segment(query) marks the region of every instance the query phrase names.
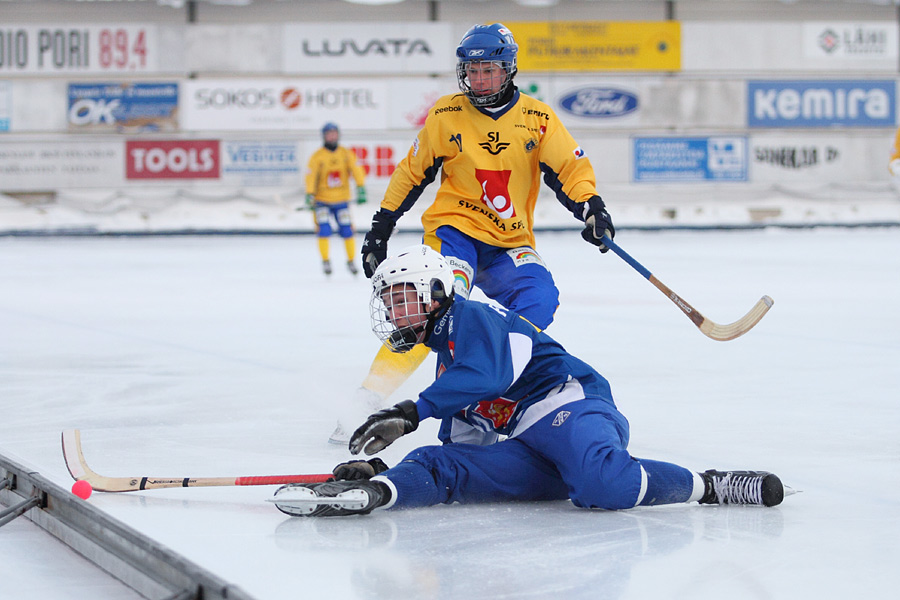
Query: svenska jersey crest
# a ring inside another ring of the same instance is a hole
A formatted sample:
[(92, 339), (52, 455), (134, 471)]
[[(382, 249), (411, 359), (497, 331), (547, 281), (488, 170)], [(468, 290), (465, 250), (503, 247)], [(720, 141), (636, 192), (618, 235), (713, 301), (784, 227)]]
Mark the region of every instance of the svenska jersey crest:
[(501, 219), (508, 219), (517, 216), (511, 199), (509, 190), (510, 170), (494, 171), (496, 170), (475, 169), (475, 175), (482, 189), (482, 202), (495, 212)]
[(342, 184), (342, 179), (340, 171), (332, 171), (327, 173), (326, 179), (326, 183), (327, 187), (332, 188), (340, 187)]

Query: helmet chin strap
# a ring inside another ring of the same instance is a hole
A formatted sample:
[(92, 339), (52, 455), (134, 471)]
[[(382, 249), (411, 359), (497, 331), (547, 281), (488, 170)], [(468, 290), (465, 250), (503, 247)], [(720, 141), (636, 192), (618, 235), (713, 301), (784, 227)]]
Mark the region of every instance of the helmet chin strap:
[(450, 294), (439, 301), (439, 305), (433, 311), (429, 312), (427, 318), (425, 326), (425, 335), (422, 342), (426, 342), (430, 337), (433, 331), (435, 324), (447, 311), (452, 303), (455, 294), (452, 290)]
[(390, 334), (389, 341), (391, 347), (396, 349), (401, 352), (405, 352), (412, 349), (418, 342), (418, 338), (420, 333), (425, 330), (424, 326), (415, 327), (409, 326), (397, 329)]

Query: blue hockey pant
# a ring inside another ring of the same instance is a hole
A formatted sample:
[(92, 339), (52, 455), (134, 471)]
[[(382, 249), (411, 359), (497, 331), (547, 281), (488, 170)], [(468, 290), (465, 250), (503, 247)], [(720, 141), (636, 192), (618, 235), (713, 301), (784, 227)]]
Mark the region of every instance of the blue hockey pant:
[(627, 451), (629, 427), (626, 419), (612, 404), (599, 399), (586, 399), (567, 404), (549, 414), (517, 436), (492, 445), (451, 444), (425, 447), (413, 451), (398, 465), (383, 473), (396, 490), (395, 508), (435, 505), (441, 503), (472, 503), (523, 500), (559, 500), (569, 498), (576, 506), (589, 508), (622, 509), (642, 505), (684, 502), (691, 496), (694, 474), (682, 467), (668, 463), (634, 458)]
[(474, 239), (449, 226), (442, 226), (435, 231), (436, 239), (426, 235), (425, 243), (446, 257), (454, 273), (456, 291), (467, 298), (473, 286), (477, 286), (487, 297), (518, 313), (538, 328), (543, 329), (550, 325), (559, 304), (559, 292), (548, 269), (534, 249), (528, 246), (513, 248), (496, 247)]
[(354, 234), (352, 226), (348, 203), (344, 202), (331, 204), (316, 201), (314, 209), (314, 215), (318, 237), (328, 238), (332, 233), (332, 229), (331, 220), (333, 219), (337, 226), (341, 238), (349, 238)]

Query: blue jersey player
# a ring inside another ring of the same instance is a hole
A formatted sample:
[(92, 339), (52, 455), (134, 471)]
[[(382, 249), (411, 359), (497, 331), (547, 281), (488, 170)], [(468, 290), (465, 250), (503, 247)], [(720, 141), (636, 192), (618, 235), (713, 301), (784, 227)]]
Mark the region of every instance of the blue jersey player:
[(406, 352), (421, 343), (437, 353), (437, 379), (417, 397), (372, 414), (352, 435), (349, 446), (351, 454), (375, 454), (402, 436), (413, 432), (424, 418), (441, 419), (441, 445), (417, 448), (391, 469), (378, 459), (340, 464), (335, 470), (336, 481), (313, 484), (293, 484), (279, 488), (273, 501), (285, 513), (301, 516), (331, 516), (367, 513), (374, 509), (422, 507), (442, 503), (569, 499), (578, 507), (610, 509), (689, 502), (776, 505), (782, 502), (786, 489), (776, 475), (759, 471), (719, 471), (693, 472), (676, 464), (634, 457), (628, 453), (629, 423), (616, 407), (607, 380), (521, 316), (509, 310), (455, 296), (452, 270), (444, 257), (426, 245), (410, 247), (380, 264), (374, 274), (370, 308), (374, 333), (394, 352)]
[[(446, 257), (454, 273), (456, 295), (468, 297), (474, 286), (491, 299), (517, 312), (541, 329), (549, 327), (559, 304), (559, 292), (548, 268), (535, 248), (534, 216), (540, 190), (545, 184), (564, 208), (585, 225), (581, 237), (607, 252), (601, 236), (615, 237), (615, 229), (604, 202), (598, 194), (592, 162), (550, 106), (519, 91), (515, 84), (518, 46), (511, 31), (500, 23), (473, 26), (463, 37), (456, 50), (459, 92), (437, 99), (406, 157), (397, 166), (362, 246), (364, 273), (370, 278), (380, 262), (388, 256), (388, 242), (398, 220), (419, 202), (426, 186), (439, 179), (439, 187), (422, 216), (423, 242)], [(357, 393), (346, 402), (339, 400), (339, 422), (329, 440), (334, 443), (348, 443), (352, 425), (370, 412), (385, 406), (385, 401), (428, 357), (428, 347), (420, 346), (400, 355), (381, 347)]]

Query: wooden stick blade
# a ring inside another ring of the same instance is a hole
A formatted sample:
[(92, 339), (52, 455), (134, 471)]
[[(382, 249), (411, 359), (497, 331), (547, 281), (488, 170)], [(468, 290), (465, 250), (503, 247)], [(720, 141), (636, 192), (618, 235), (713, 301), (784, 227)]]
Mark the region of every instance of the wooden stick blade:
[(774, 300), (770, 297), (766, 295), (759, 300), (749, 312), (740, 319), (730, 324), (722, 325), (716, 323), (704, 317), (703, 321), (698, 325), (699, 329), (708, 337), (717, 341), (729, 341), (741, 336), (751, 330), (765, 315), (774, 304)]
[(70, 475), (76, 480), (86, 480), (95, 491), (110, 492), (134, 491), (139, 489), (138, 482), (131, 478), (110, 478), (99, 475), (89, 468), (84, 458), (81, 444), (80, 431), (76, 429), (70, 429), (62, 431), (62, 448), (65, 462)]
[(63, 430), (61, 439), (64, 458), (68, 470), (71, 476), (76, 480), (80, 480), (88, 477), (88, 470), (84, 461), (81, 449), (80, 438), (80, 431), (76, 429)]
[(685, 300), (665, 285), (653, 274), (608, 237), (604, 235), (601, 239), (605, 245), (648, 280), (677, 306), (699, 329), (706, 336), (717, 341), (727, 341), (739, 337), (747, 332), (755, 326), (772, 306), (774, 302), (769, 296), (763, 296), (747, 314), (739, 320), (727, 325), (720, 325), (706, 318)]
[(62, 431), (62, 448), (67, 468), (74, 479), (87, 481), (94, 490), (105, 492), (123, 492), (182, 487), (241, 486), (272, 485), (292, 483), (309, 483), (326, 481), (334, 477), (331, 473), (322, 474), (226, 477), (202, 477), (170, 478), (141, 476), (129, 477), (107, 477), (99, 475), (88, 467), (82, 452), (80, 432), (77, 428)]

